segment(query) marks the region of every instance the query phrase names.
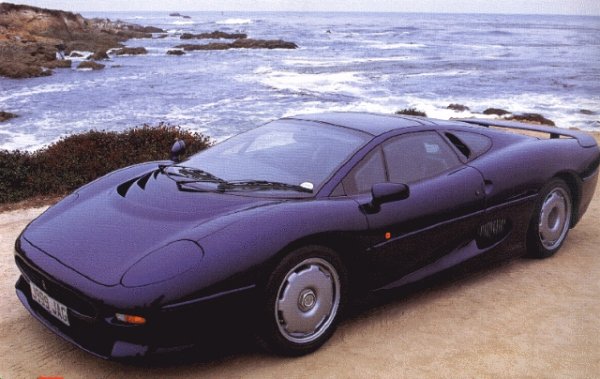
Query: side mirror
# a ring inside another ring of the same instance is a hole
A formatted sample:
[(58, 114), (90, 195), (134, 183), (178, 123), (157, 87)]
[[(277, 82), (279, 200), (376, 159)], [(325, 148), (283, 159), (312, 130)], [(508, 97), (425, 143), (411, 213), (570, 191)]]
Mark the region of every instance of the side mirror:
[(185, 154), (186, 147), (185, 143), (183, 140), (177, 139), (179, 140), (176, 140), (171, 149), (171, 157), (170, 159), (175, 162), (180, 162), (180, 157), (184, 152)]
[(409, 187), (405, 184), (397, 183), (377, 183), (372, 186), (371, 194), (372, 192), (372, 198), (371, 202), (363, 205), (362, 209), (368, 213), (374, 213), (379, 212), (381, 204), (401, 200), (408, 198), (410, 193)]

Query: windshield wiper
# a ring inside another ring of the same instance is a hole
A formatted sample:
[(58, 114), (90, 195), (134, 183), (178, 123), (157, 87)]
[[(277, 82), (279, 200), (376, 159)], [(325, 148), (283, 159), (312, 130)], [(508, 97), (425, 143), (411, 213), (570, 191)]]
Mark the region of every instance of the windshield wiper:
[(280, 182), (271, 181), (263, 180), (237, 180), (235, 181), (225, 181), (218, 184), (217, 190), (224, 191), (232, 189), (247, 189), (270, 190), (291, 190), (301, 192), (309, 193), (313, 193), (312, 189), (297, 185)]
[[(206, 171), (196, 168), (179, 165), (159, 165), (159, 170), (175, 181), (178, 185), (182, 184), (191, 183), (206, 182), (225, 183), (225, 180), (214, 175)], [(164, 171), (168, 168), (179, 168), (178, 172)], [(176, 177), (189, 178), (186, 180), (176, 180), (172, 177)]]

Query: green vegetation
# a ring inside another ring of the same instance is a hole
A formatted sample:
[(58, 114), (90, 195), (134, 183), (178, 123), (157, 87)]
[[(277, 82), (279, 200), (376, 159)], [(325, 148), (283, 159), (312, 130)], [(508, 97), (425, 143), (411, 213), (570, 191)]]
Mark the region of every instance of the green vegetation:
[(162, 123), (154, 127), (146, 125), (121, 132), (91, 131), (66, 137), (44, 148), (34, 152), (0, 150), (0, 204), (19, 201), (37, 196), (63, 195), (111, 171), (130, 165), (146, 161), (168, 159), (172, 144), (177, 139), (183, 139), (187, 147), (186, 154), (193, 154), (211, 145), (210, 139), (204, 135), (183, 130), (178, 127)]

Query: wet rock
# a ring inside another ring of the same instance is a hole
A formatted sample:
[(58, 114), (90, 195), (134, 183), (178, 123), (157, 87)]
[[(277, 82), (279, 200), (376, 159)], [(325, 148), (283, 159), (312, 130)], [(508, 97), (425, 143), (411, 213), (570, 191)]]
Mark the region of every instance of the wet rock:
[(219, 31), (212, 31), (214, 32), (206, 33), (195, 34), (187, 33), (183, 33), (179, 38), (183, 40), (188, 39), (243, 39), (247, 38), (247, 34), (243, 33), (230, 33)]
[(175, 13), (170, 13), (169, 16), (174, 17), (180, 17), (185, 19), (189, 19), (191, 18), (190, 16), (181, 14), (177, 12), (173, 12)]
[(163, 39), (168, 37), (168, 34), (161, 34), (153, 37), (156, 39)]
[(179, 56), (186, 54), (183, 50), (178, 50), (172, 49), (174, 50), (168, 50), (167, 53), (168, 55), (172, 55)]
[(233, 42), (231, 45), (234, 48), (264, 49), (295, 49), (299, 47), (295, 43), (282, 40), (267, 40), (251, 39), (245, 38), (243, 39), (239, 39)]
[(100, 70), (104, 68), (106, 66), (105, 65), (92, 61), (84, 61), (79, 64), (77, 68), (80, 69), (85, 69)]
[(143, 47), (125, 47), (114, 51), (114, 54), (119, 56), (122, 55), (140, 55), (147, 54), (147, 50)]
[(0, 122), (3, 122), (13, 118), (19, 117), (16, 114), (4, 111), (0, 111)]
[(76, 58), (83, 57), (83, 55), (74, 51), (72, 51), (69, 55), (69, 57)]
[(580, 109), (579, 113), (586, 115), (594, 115), (597, 113), (591, 110), (585, 109)]
[(175, 48), (176, 48), (182, 49), (186, 51), (207, 50), (226, 50), (231, 48), (231, 44), (229, 43), (211, 43), (207, 44), (183, 44), (175, 46)]
[(534, 124), (541, 125), (555, 126), (555, 123), (551, 120), (550, 120), (539, 114), (533, 113), (526, 113), (522, 114), (514, 114), (510, 116), (505, 118), (506, 120), (522, 122)]
[(109, 57), (106, 50), (98, 50), (88, 57), (87, 59), (92, 60), (98, 61), (99, 60), (108, 60), (109, 58)]
[(0, 2), (0, 76), (15, 78), (25, 78), (52, 74), (44, 67), (67, 67), (67, 62), (56, 61), (56, 53), (60, 50), (67, 54), (71, 54), (74, 50), (85, 51), (96, 51), (122, 47), (121, 43), (131, 38), (146, 38), (151, 37), (153, 33), (165, 33), (163, 29), (98, 18), (87, 19), (78, 14), (57, 10), (51, 10), (25, 5), (18, 5)]
[(448, 104), (447, 109), (455, 110), (453, 111), (460, 112), (469, 111), (470, 109), (469, 107), (461, 104), (460, 104), (453, 103), (449, 105)]
[(506, 115), (511, 113), (507, 111), (502, 109), (494, 108), (489, 108), (485, 110), (484, 110), (483, 114), (488, 115), (496, 115), (501, 116)]

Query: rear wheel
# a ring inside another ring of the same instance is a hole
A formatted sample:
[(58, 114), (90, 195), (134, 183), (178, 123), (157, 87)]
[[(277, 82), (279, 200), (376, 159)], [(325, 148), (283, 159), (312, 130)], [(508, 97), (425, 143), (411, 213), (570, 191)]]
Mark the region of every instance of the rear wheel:
[(570, 190), (566, 183), (560, 179), (554, 179), (546, 184), (540, 193), (529, 228), (527, 245), (529, 254), (533, 257), (538, 258), (546, 258), (552, 256), (559, 250), (567, 236), (570, 226), (572, 214), (572, 198)]
[(346, 271), (339, 257), (333, 250), (319, 246), (308, 246), (294, 251), (285, 257), (276, 268), (270, 277), (265, 289), (265, 305), (260, 319), (259, 340), (265, 348), (275, 353), (287, 355), (301, 355), (309, 353), (317, 349), (330, 338), (334, 331), (345, 299)]

